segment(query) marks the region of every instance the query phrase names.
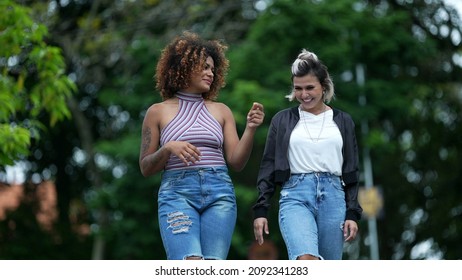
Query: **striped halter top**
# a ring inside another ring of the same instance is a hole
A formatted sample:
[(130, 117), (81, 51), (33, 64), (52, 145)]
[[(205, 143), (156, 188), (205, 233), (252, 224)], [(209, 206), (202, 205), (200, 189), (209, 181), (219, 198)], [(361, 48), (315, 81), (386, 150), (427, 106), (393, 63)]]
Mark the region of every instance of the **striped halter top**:
[(226, 165), (223, 154), (223, 134), (222, 127), (206, 108), (204, 100), (202, 96), (198, 94), (191, 94), (178, 92), (176, 95), (179, 100), (179, 110), (176, 116), (161, 130), (160, 144), (163, 145), (170, 141), (186, 141), (197, 147), (201, 153), (201, 160), (187, 166), (176, 156), (172, 154), (169, 159), (164, 170), (212, 166), (219, 166)]

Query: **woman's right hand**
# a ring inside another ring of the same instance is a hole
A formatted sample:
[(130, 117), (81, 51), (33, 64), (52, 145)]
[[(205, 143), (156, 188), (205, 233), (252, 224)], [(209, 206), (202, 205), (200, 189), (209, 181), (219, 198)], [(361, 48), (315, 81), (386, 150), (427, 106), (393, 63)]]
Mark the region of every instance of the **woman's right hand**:
[(269, 230), (267, 218), (261, 217), (255, 219), (253, 224), (254, 228), (254, 232), (255, 238), (260, 246), (261, 245), (262, 245), (264, 241), (263, 233), (268, 234), (269, 234)]
[(165, 148), (167, 148), (170, 153), (176, 156), (187, 165), (191, 164), (190, 163), (194, 164), (196, 161), (200, 161), (201, 157), (201, 153), (199, 149), (193, 145), (188, 142), (182, 141), (171, 141), (171, 142), (166, 143)]

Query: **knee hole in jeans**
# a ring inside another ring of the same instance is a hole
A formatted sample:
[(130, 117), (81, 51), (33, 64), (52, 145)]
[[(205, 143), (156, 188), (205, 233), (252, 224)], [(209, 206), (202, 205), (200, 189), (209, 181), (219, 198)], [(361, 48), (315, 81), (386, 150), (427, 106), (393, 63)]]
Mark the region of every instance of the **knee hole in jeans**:
[(297, 259), (298, 260), (320, 260), (320, 258), (309, 254), (303, 254), (305, 255), (298, 256)]
[(189, 256), (184, 259), (186, 260), (203, 260), (203, 258), (199, 256)]

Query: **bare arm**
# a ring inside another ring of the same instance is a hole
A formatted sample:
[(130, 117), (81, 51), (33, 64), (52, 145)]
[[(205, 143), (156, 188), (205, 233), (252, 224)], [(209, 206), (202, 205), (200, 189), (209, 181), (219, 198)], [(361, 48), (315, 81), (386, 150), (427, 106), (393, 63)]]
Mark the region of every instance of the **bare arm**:
[(254, 135), (257, 127), (263, 122), (264, 116), (263, 105), (255, 102), (247, 115), (247, 122), (245, 130), (240, 140), (239, 139), (236, 130), (236, 126), (234, 118), (229, 108), (226, 105), (224, 111), (224, 126), (225, 148), (226, 155), (228, 164), (235, 170), (238, 171), (242, 170), (245, 166), (251, 154), (253, 146)]
[(152, 105), (148, 110), (144, 119), (142, 127), (141, 147), (140, 148), (139, 164), (142, 174), (146, 177), (155, 174), (163, 169), (170, 156), (170, 152), (164, 147), (159, 149), (159, 142), (160, 136), (158, 110), (159, 105)]
[(164, 113), (161, 108), (161, 105), (156, 104), (150, 107), (144, 119), (142, 129), (142, 135), (139, 162), (141, 173), (146, 177), (157, 173), (163, 170), (167, 162), (172, 154), (180, 158), (186, 165), (193, 164), (200, 159), (201, 153), (196, 147), (188, 142), (182, 141), (171, 141), (159, 148), (160, 143), (160, 121), (161, 117)]

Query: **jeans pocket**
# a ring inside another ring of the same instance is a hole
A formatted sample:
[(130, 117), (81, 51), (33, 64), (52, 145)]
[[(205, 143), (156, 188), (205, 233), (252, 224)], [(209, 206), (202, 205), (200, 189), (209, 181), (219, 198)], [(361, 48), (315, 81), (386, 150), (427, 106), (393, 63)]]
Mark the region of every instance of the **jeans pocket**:
[(232, 185), (232, 181), (228, 173), (224, 171), (220, 171), (216, 173), (217, 177), (225, 183), (231, 185)]
[(329, 180), (332, 186), (336, 189), (343, 192), (344, 190), (344, 186), (343, 188), (342, 182), (340, 178), (341, 177), (331, 177)]
[(288, 189), (295, 188), (300, 182), (303, 178), (302, 175), (298, 175), (298, 174), (296, 175), (291, 175), (289, 179), (282, 185), (282, 189)]
[(173, 188), (174, 186), (179, 185), (182, 178), (181, 174), (176, 176), (169, 176), (162, 178), (159, 190), (159, 192), (166, 191), (167, 191)]

